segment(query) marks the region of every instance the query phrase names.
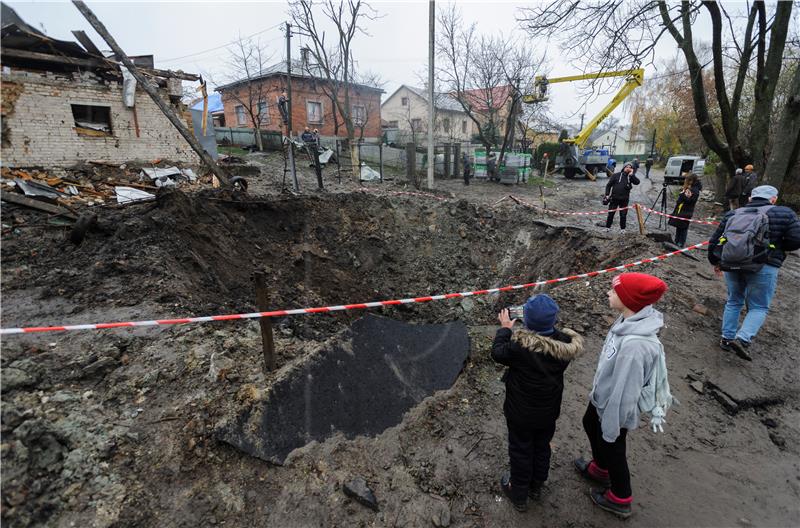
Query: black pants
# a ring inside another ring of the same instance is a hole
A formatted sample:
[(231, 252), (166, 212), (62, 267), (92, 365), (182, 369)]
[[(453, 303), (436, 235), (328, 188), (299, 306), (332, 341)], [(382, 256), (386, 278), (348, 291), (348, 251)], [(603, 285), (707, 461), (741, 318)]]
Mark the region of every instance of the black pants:
[[(615, 213), (614, 209), (621, 207), (627, 207), (629, 202), (629, 198), (622, 199), (612, 198), (611, 199), (608, 207), (610, 211), (609, 211), (606, 223), (606, 227), (609, 228), (612, 226)], [(628, 210), (626, 209), (619, 212), (620, 216), (620, 225), (621, 229), (626, 229), (626, 221)]]
[(675, 238), (675, 244), (681, 247), (684, 247), (686, 243), (688, 232), (688, 226), (686, 227), (676, 227)]
[(515, 500), (522, 501), (527, 497), (529, 487), (533, 481), (544, 482), (548, 478), (551, 455), (550, 442), (554, 434), (556, 425), (554, 421), (548, 424), (538, 424), (534, 427), (521, 425), (511, 421), (507, 417), (508, 435), (508, 446), (512, 491)]
[(600, 468), (608, 471), (611, 482), (611, 491), (619, 498), (627, 498), (632, 495), (629, 470), (626, 457), (626, 443), (627, 429), (622, 428), (615, 442), (611, 443), (607, 442), (603, 439), (600, 418), (595, 407), (590, 402), (583, 418), (583, 426), (591, 445), (592, 455), (595, 462)]
[(464, 183), (465, 185), (469, 185), (470, 175), (471, 174), (467, 171), (464, 171), (463, 175)]

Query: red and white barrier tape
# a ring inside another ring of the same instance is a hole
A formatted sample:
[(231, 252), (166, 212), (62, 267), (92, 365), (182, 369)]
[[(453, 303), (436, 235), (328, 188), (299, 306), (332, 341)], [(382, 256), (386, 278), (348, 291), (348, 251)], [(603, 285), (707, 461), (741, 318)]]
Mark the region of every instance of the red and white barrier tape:
[(679, 220), (683, 220), (688, 222), (707, 225), (720, 225), (720, 222), (712, 221), (706, 221), (690, 219), (680, 217), (668, 214), (640, 205), (640, 209), (651, 213), (670, 218), (674, 218)]
[(516, 196), (508, 195), (522, 205), (532, 208), (540, 210), (544, 212), (559, 215), (579, 216), (588, 215), (599, 215), (614, 211), (621, 211), (634, 208), (634, 205), (598, 211), (578, 212), (566, 212), (548, 209), (529, 203)]
[(323, 313), (425, 302), (467, 297), (478, 295), (492, 294), (575, 280), (585, 278), (591, 278), (603, 274), (621, 271), (644, 264), (657, 262), (677, 254), (700, 248), (709, 243), (705, 241), (679, 250), (625, 264), (591, 272), (529, 283), (467, 292), (453, 293), (395, 300), (387, 300), (343, 305), (236, 314), (127, 322), (85, 324), (42, 327), (10, 328), (0, 329), (0, 335), (81, 330), (97, 330), (128, 327), (142, 327), (248, 319), (255, 319), (265, 317), (278, 317), (292, 315)]

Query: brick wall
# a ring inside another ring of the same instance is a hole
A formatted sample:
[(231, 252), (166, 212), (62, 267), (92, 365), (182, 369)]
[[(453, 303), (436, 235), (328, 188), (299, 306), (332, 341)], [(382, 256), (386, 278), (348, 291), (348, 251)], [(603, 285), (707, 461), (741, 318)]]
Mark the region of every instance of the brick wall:
[[(7, 91), (16, 97), (12, 104), (3, 105), (3, 140), (2, 151), (3, 165), (57, 167), (65, 168), (87, 160), (95, 160), (121, 164), (130, 161), (149, 161), (157, 158), (188, 163), (199, 163), (198, 157), (147, 94), (137, 90), (136, 107), (140, 137), (136, 136), (133, 111), (122, 104), (122, 85), (112, 82), (106, 83), (89, 74), (77, 75), (31, 74), (13, 73), (2, 75), (2, 95), (4, 100)], [(112, 133), (107, 137), (87, 137), (79, 135), (75, 130), (71, 104), (102, 106), (110, 107)]]
[[(318, 129), (322, 136), (335, 136), (332, 103), (319, 86), (306, 80), (292, 78), (292, 123), (295, 133), (301, 133), (305, 126)], [(367, 116), (363, 137), (376, 138), (381, 136), (380, 91), (353, 87), (350, 94), (351, 106), (364, 106)], [(261, 129), (265, 130), (286, 132), (276, 104), (284, 85), (284, 78), (275, 76), (262, 81), (261, 93), (267, 102), (268, 118), (262, 120)], [(247, 87), (241, 86), (222, 91), (222, 98), (226, 126), (253, 128), (253, 123), (249, 114), (245, 108), (245, 123), (240, 123), (235, 110), (236, 106), (242, 105), (241, 101), (249, 101)], [(314, 101), (322, 103), (323, 112), (322, 123), (308, 122), (307, 101)], [(347, 133), (344, 125), (340, 125), (337, 137), (346, 137)], [(339, 123), (344, 121), (338, 115)], [(233, 94), (238, 93), (239, 100)], [(360, 134), (357, 128), (356, 137)]]

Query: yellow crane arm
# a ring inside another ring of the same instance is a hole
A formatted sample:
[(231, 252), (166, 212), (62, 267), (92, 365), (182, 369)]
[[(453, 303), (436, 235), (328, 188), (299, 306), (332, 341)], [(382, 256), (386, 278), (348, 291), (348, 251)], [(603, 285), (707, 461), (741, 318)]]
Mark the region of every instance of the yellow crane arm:
[(627, 77), (625, 84), (609, 103), (591, 120), (585, 126), (575, 137), (563, 141), (567, 143), (573, 143), (580, 149), (584, 148), (591, 134), (597, 127), (634, 89), (643, 84), (644, 76), (644, 68), (618, 71), (602, 72), (560, 77), (549, 79), (544, 76), (536, 76), (535, 83), (537, 94), (525, 95), (522, 101), (526, 103), (536, 103), (546, 99), (547, 86), (551, 83), (568, 82), (583, 80), (591, 80), (614, 77)]

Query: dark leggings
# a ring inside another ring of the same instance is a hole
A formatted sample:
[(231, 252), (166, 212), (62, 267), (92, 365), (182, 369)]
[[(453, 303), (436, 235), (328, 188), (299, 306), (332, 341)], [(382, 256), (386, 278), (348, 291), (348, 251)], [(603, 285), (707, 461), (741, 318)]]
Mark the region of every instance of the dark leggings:
[(617, 498), (624, 499), (632, 495), (629, 470), (626, 457), (626, 443), (627, 429), (621, 428), (615, 442), (611, 443), (607, 442), (603, 439), (600, 418), (595, 407), (590, 403), (583, 418), (583, 426), (591, 445), (593, 459), (600, 468), (608, 471), (611, 484), (611, 490)]
[(533, 481), (544, 482), (548, 478), (551, 455), (550, 442), (554, 434), (556, 426), (555, 421), (536, 427), (517, 424), (507, 419), (508, 433), (508, 445), (512, 490), (515, 500), (522, 501), (527, 497), (529, 487)]
[[(614, 209), (621, 207), (627, 207), (629, 202), (629, 198), (621, 199), (616, 199), (612, 198), (610, 202), (608, 207), (610, 211), (609, 211), (606, 223), (606, 227), (609, 228), (612, 226), (614, 218), (615, 213)], [(621, 229), (626, 229), (626, 221), (628, 210), (626, 209), (619, 212), (620, 218), (620, 225)]]
[(676, 227), (675, 238), (675, 243), (677, 246), (684, 247), (686, 243), (687, 239), (688, 231), (688, 226), (686, 227)]

